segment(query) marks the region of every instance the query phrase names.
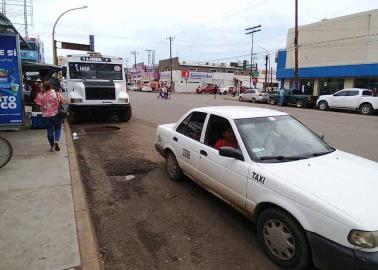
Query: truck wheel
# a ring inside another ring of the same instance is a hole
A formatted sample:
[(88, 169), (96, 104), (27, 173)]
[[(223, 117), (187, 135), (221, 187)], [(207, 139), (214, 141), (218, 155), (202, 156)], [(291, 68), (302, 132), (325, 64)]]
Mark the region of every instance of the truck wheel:
[(297, 100), (296, 105), (297, 108), (303, 108), (304, 107), (304, 103), (303, 100)]
[(306, 236), (301, 226), (294, 218), (284, 211), (276, 208), (268, 208), (259, 216), (257, 226), (258, 237), (260, 242), (263, 246), (265, 251), (268, 255), (276, 264), (285, 269), (291, 269), (298, 270), (307, 269), (311, 259), (310, 252)]
[(373, 110), (373, 109), (372, 105), (368, 103), (365, 103), (361, 105), (359, 109), (360, 113), (364, 115), (368, 115), (372, 114)]
[(182, 171), (178, 164), (177, 160), (174, 154), (170, 151), (168, 151), (166, 155), (166, 167), (168, 175), (171, 180), (177, 181), (181, 180), (182, 176)]
[(269, 101), (270, 106), (271, 105), (275, 105), (276, 103), (275, 99), (274, 98), (270, 98)]
[(132, 115), (132, 110), (130, 106), (128, 109), (121, 111), (117, 112), (117, 116), (119, 121), (124, 122), (128, 122), (130, 119)]
[(325, 101), (320, 101), (318, 105), (319, 109), (325, 111), (329, 109), (328, 103)]

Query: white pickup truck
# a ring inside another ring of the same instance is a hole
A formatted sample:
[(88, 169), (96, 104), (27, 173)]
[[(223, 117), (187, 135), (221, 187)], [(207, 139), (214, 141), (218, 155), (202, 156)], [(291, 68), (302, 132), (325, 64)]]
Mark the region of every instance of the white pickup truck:
[(317, 106), (320, 110), (337, 109), (342, 109), (359, 111), (360, 113), (365, 115), (372, 114), (374, 110), (378, 110), (378, 97), (373, 97), (373, 92), (367, 89), (354, 88), (350, 88), (341, 90), (331, 95), (321, 95), (317, 100)]
[(172, 180), (179, 180), (184, 174), (256, 222), (258, 238), (269, 257), (283, 269), (308, 269), (312, 261), (317, 268), (328, 270), (378, 270), (378, 163), (332, 148), (323, 139), (287, 113), (259, 108), (229, 106), (194, 108), (187, 113), (176, 123), (161, 125), (157, 127), (156, 142), (156, 150), (166, 159), (167, 173)]

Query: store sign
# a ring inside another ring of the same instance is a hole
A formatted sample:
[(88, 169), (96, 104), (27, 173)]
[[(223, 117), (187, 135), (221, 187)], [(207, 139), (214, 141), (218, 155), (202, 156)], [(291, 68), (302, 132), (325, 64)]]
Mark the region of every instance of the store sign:
[(22, 100), (22, 86), (20, 82), (20, 72), (18, 48), (18, 40), (17, 36), (0, 35), (0, 125), (21, 125), (23, 121), (23, 113), (21, 98)]
[(182, 70), (181, 73), (181, 77), (186, 78), (190, 77), (189, 76), (189, 71), (187, 70)]
[(211, 79), (213, 78), (213, 74), (212, 73), (198, 72), (190, 72), (189, 77), (191, 79)]

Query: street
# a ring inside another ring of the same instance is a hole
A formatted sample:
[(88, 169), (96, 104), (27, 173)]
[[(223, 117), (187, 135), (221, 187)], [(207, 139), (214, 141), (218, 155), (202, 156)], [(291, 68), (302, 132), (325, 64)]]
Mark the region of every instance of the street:
[(233, 100), (229, 100), (230, 96), (196, 95), (176, 94), (169, 100), (158, 100), (155, 93), (130, 92), (130, 97), (134, 116), (128, 123), (120, 123), (110, 119), (91, 120), (81, 124), (71, 125), (72, 132), (77, 132), (79, 137), (75, 142), (82, 176), (86, 191), (103, 262), (106, 269), (279, 269), (264, 254), (257, 240), (256, 229), (253, 223), (217, 198), (187, 179), (180, 182), (171, 182), (164, 171), (164, 161), (154, 150), (156, 125), (163, 123), (175, 122), (188, 110), (195, 107), (218, 105), (253, 106), (280, 109), (290, 113), (315, 131), (324, 133), (326, 140), (331, 146), (378, 162), (378, 125), (377, 116), (364, 116), (352, 113), (336, 112), (323, 112), (315, 110), (273, 106), (260, 104), (242, 103)]

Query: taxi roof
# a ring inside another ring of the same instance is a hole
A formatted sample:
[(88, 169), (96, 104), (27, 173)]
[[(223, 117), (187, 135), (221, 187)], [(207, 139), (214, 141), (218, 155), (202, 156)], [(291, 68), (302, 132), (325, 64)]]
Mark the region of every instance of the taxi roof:
[(209, 107), (201, 107), (193, 109), (192, 111), (199, 111), (213, 114), (227, 118), (236, 119), (250, 118), (263, 117), (273, 116), (288, 115), (287, 113), (280, 111), (262, 108), (251, 107), (245, 106), (211, 106)]

